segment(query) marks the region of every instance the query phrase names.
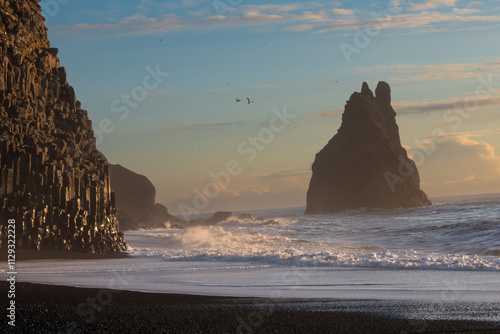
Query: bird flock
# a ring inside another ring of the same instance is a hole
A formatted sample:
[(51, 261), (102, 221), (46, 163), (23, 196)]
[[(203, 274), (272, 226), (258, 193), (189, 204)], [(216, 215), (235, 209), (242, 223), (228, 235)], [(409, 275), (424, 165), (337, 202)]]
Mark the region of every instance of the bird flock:
[[(254, 103), (254, 101), (251, 101), (247, 96), (246, 100), (247, 98), (248, 104), (250, 104)], [(241, 102), (241, 99), (237, 98), (235, 98), (236, 103), (237, 102)]]

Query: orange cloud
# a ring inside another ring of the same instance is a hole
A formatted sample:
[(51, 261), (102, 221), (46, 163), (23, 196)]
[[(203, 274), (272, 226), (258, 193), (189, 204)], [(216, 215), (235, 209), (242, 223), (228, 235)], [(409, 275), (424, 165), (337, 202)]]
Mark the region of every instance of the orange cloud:
[(496, 130), (480, 131), (465, 133), (454, 133), (441, 136), (442, 142), (435, 144), (434, 148), (428, 146), (426, 150), (414, 147), (407, 148), (410, 157), (419, 162), (419, 172), (424, 190), (435, 196), (471, 194), (494, 192), (499, 189), (494, 189), (500, 182), (500, 157), (495, 154), (495, 147), (484, 141), (469, 139), (492, 133), (499, 133), (500, 129)]

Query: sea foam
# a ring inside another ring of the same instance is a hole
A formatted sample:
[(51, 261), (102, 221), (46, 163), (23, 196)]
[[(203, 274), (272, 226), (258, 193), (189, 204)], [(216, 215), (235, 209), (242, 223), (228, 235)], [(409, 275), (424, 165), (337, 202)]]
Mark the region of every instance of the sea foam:
[[(368, 268), (402, 268), (425, 269), (475, 270), (500, 270), (500, 257), (458, 254), (425, 253), (413, 250), (388, 250), (377, 247), (359, 246), (323, 243), (289, 237), (259, 233), (252, 229), (248, 229), (246, 225), (255, 223), (233, 221), (216, 226), (205, 226), (191, 227), (184, 230), (167, 229), (163, 230), (129, 232), (127, 238), (131, 254), (135, 256), (159, 257), (170, 261), (220, 261), (282, 266), (306, 266)], [(262, 226), (266, 226), (267, 222), (258, 223)], [(223, 227), (232, 226), (230, 231)], [(147, 247), (139, 246), (146, 244), (150, 245)]]

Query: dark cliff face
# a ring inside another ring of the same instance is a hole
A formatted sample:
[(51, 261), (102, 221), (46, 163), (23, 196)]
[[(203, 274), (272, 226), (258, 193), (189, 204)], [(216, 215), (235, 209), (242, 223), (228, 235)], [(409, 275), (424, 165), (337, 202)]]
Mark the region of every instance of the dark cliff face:
[(0, 0), (0, 203), (0, 221), (2, 232), (2, 247), (6, 246), (6, 223), (8, 219), (16, 219), (16, 247), (35, 249), (52, 249), (82, 251), (99, 253), (124, 250), (126, 246), (122, 234), (118, 233), (118, 224), (113, 194), (110, 189), (109, 166), (104, 156), (97, 150), (91, 124), (86, 111), (81, 109), (73, 88), (67, 83), (65, 69), (59, 65), (58, 50), (50, 47), (40, 7), (35, 0), (8, 1)]
[(151, 215), (154, 208), (156, 191), (154, 186), (148, 178), (144, 176), (131, 171), (123, 166), (110, 164), (111, 182), (111, 187), (116, 196), (116, 205), (119, 213), (123, 212), (130, 216), (134, 221), (139, 222), (151, 220)]
[(150, 180), (145, 176), (136, 173), (120, 165), (116, 165), (110, 164), (111, 182), (111, 189), (116, 195), (116, 205), (120, 222), (120, 231), (133, 230), (144, 228), (161, 228), (165, 227), (165, 223), (181, 223), (180, 219), (168, 213), (168, 209), (162, 205), (155, 202), (156, 189)]
[(313, 173), (307, 195), (307, 203), (306, 214), (341, 211), (346, 209), (369, 208), (393, 208), (431, 205), (425, 193), (420, 190), (419, 174), (413, 161), (408, 158), (406, 150), (401, 146), (398, 127), (395, 119), (396, 113), (391, 106), (391, 93), (389, 85), (384, 82), (379, 82), (374, 95), (365, 82), (360, 93), (353, 93), (346, 105), (342, 118), (342, 124), (337, 133), (317, 155), (312, 166)]

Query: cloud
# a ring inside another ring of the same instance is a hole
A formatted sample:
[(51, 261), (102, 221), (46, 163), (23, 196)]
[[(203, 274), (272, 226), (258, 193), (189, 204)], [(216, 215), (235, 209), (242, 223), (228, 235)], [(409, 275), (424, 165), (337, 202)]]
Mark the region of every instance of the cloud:
[(104, 38), (120, 36), (129, 36), (136, 35), (140, 36), (145, 35), (153, 35), (167, 32), (165, 31), (184, 30), (189, 28), (189, 24), (181, 19), (174, 17), (167, 17), (160, 19), (148, 17), (141, 14), (135, 14), (135, 15), (124, 18), (116, 22), (107, 24), (96, 24), (92, 25), (87, 23), (77, 24), (73, 26), (60, 26), (49, 28), (52, 33), (67, 36), (79, 35), (87, 33), (94, 38)]
[[(392, 105), (394, 109), (399, 115), (406, 114), (429, 113), (446, 111), (449, 110), (470, 110), (466, 108), (475, 108), (473, 109), (493, 107), (500, 105), (500, 89), (495, 89), (493, 90), (489, 90), (469, 92), (463, 92), (460, 96), (447, 99), (431, 100), (433, 101), (423, 100), (405, 100), (393, 101)], [(330, 110), (313, 113), (308, 113), (300, 115), (300, 117), (326, 117), (342, 115), (344, 111), (343, 107), (338, 109)]]
[(482, 131), (446, 134), (442, 136), (440, 141), (433, 148), (429, 145), (428, 150), (413, 147), (408, 149), (408, 154), (417, 162), (423, 188), (432, 191), (434, 196), (485, 193), (494, 191), (493, 184), (497, 187), (500, 180), (500, 157), (495, 154), (495, 147), (484, 141), (470, 139), (492, 133), (500, 133), (500, 129)]
[(178, 132), (183, 131), (197, 129), (207, 129), (215, 127), (225, 126), (237, 124), (238, 123), (232, 122), (209, 122), (207, 123), (189, 124), (181, 126), (174, 126), (167, 129), (166, 130), (174, 132)]
[(359, 18), (353, 18), (354, 10), (347, 8), (339, 8), (338, 4), (326, 3), (301, 3), (281, 5), (243, 5), (232, 7), (223, 15), (217, 15), (215, 10), (208, 5), (195, 1), (184, 1), (172, 4), (161, 4), (156, 1), (144, 0), (148, 3), (152, 3), (164, 8), (175, 6), (187, 7), (191, 8), (195, 5), (202, 6), (195, 11), (182, 12), (178, 11), (160, 18), (146, 16), (141, 14), (137, 14), (106, 25), (79, 24), (69, 27), (50, 27), (52, 33), (66, 35), (79, 34), (92, 31), (100, 31), (102, 34), (93, 34), (92, 37), (101, 38), (113, 36), (162, 34), (166, 31), (241, 28), (258, 28), (262, 30), (279, 29), (296, 32), (307, 31), (322, 33), (330, 31), (353, 31), (367, 27), (372, 27), (383, 30), (392, 29), (412, 29), (420, 27), (429, 29), (432, 25), (445, 22), (451, 23), (484, 22), (500, 22), (500, 16), (490, 15), (468, 15), (473, 13), (472, 9), (459, 9), (445, 13), (434, 11), (413, 12), (401, 13), (405, 9), (419, 10), (453, 6), (454, 0), (427, 1), (420, 4), (413, 4), (408, 8), (403, 8), (394, 15), (388, 15), (388, 11), (378, 16), (367, 11), (359, 13)]
[(451, 7), (455, 6), (456, 0), (427, 0), (422, 3), (416, 3), (412, 2), (410, 8), (413, 10), (425, 10), (438, 8), (443, 7)]
[[(500, 59), (495, 59), (490, 61), (469, 63), (455, 63), (435, 65), (396, 64), (394, 65), (381, 65), (369, 67), (358, 67), (353, 70), (359, 73), (368, 73), (379, 76), (382, 75), (389, 81), (395, 83), (430, 81), (442, 81), (474, 78), (474, 80), (484, 75), (485, 72), (494, 77), (500, 77)], [(500, 82), (495, 84), (500, 84)]]
[(354, 10), (350, 9), (348, 9), (336, 8), (331, 11), (335, 14), (347, 16), (353, 16), (354, 14)]
[[(317, 32), (340, 31), (355, 31), (358, 29), (364, 29), (368, 27), (371, 30), (385, 30), (406, 29), (427, 28), (440, 23), (460, 23), (483, 22), (498, 22), (500, 16), (489, 15), (483, 16), (478, 15), (472, 16), (467, 16), (450, 13), (430, 12), (390, 15), (360, 19), (344, 20), (338, 20), (326, 19), (313, 25), (310, 30), (314, 30)], [(406, 32), (402, 31), (398, 33), (404, 34)]]
[(481, 26), (483, 27), (475, 26), (468, 26), (460, 28), (451, 28), (451, 27), (455, 27), (455, 25), (451, 26), (449, 27), (436, 28), (434, 27), (422, 27), (416, 30), (407, 31), (406, 33), (402, 33), (399, 35), (408, 35), (423, 34), (427, 34), (441, 32), (456, 32), (465, 31), (469, 32), (474, 31), (481, 31), (488, 30), (493, 28), (493, 26)]
[(500, 129), (493, 129), (489, 130), (471, 131), (467, 132), (451, 133), (441, 134), (443, 135), (439, 136), (445, 140), (453, 140), (458, 139), (459, 141), (465, 138), (466, 139), (480, 137), (482, 137), (486, 135), (500, 133)]
[(454, 8), (453, 11), (453, 13), (460, 15), (465, 15), (474, 14), (480, 12), (480, 10), (479, 9), (467, 8)]
[(476, 99), (473, 93), (470, 97), (460, 97), (430, 101), (411, 101), (405, 100), (392, 102), (392, 106), (398, 114), (423, 113), (438, 112), (448, 110), (465, 109), (464, 104), (472, 106), (475, 106), (475, 108), (496, 106), (500, 105), (500, 94), (498, 93)]

